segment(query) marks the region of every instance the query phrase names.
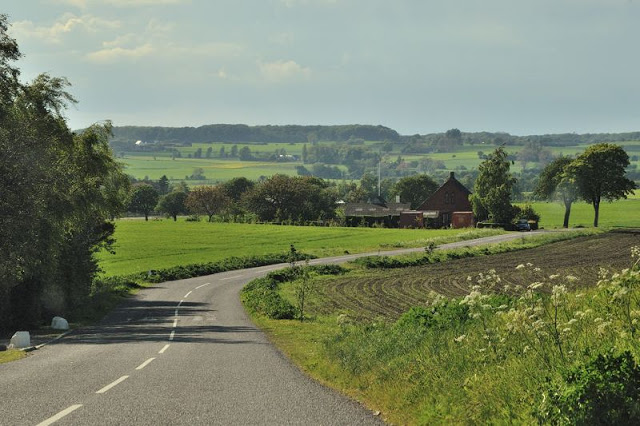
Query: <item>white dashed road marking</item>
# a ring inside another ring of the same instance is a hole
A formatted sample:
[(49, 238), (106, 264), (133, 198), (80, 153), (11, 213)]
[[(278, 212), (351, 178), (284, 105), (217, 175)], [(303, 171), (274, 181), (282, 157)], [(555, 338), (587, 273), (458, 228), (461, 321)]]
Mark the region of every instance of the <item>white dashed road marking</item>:
[(156, 359), (154, 358), (150, 358), (137, 367), (136, 370), (142, 370), (144, 368), (154, 360)]
[(100, 394), (102, 394), (106, 392), (112, 388), (125, 380), (130, 376), (126, 375), (121, 377), (115, 381), (99, 390), (95, 393)]
[(232, 279), (241, 278), (244, 276), (242, 275), (238, 275), (236, 276), (235, 276), (223, 278), (219, 279), (222, 281), (223, 280), (228, 280)]
[(169, 348), (170, 344), (167, 344), (157, 353), (162, 354)]
[(55, 415), (44, 421), (38, 424), (37, 426), (47, 426), (52, 424), (79, 408), (82, 407), (82, 404), (77, 404), (71, 406)]

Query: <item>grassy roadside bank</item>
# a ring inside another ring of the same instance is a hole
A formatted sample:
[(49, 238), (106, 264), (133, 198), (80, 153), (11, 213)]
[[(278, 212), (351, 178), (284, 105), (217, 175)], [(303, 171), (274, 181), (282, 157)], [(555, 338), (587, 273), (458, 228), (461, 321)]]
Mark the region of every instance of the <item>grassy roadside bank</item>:
[[(640, 353), (633, 315), (640, 315), (640, 280), (638, 273), (627, 268), (636, 259), (629, 256), (629, 247), (640, 243), (638, 234), (605, 234), (559, 242), (524, 251), (446, 261), (440, 264), (389, 270), (364, 271), (359, 269), (340, 277), (315, 277), (315, 282), (321, 291), (310, 301), (306, 321), (274, 320), (253, 312), (252, 317), (278, 347), (312, 377), (359, 400), (394, 424), (515, 423), (555, 422), (575, 407), (571, 403), (574, 390), (566, 379), (598, 368), (597, 358), (602, 355), (612, 366), (627, 351), (637, 360)], [(497, 273), (472, 274), (471, 285), (445, 297), (427, 294), (429, 289), (450, 288), (451, 276), (436, 284), (437, 277), (429, 277), (432, 269), (450, 263), (449, 270), (467, 269), (473, 260), (481, 266), (503, 265), (505, 273), (499, 282)], [(383, 299), (392, 306), (402, 297), (410, 299), (415, 291), (426, 293), (419, 309), (377, 311), (369, 306)], [(613, 265), (607, 279), (594, 286), (592, 273), (605, 263)], [(282, 283), (277, 292), (295, 306), (295, 283)], [(576, 269), (572, 267), (571, 256), (585, 256)], [(609, 382), (616, 382), (610, 376), (622, 377), (609, 371), (599, 372)], [(357, 297), (338, 299), (335, 292), (342, 294), (356, 293)], [(552, 398), (558, 392), (569, 397), (562, 401)], [(606, 247), (616, 250), (611, 257)], [(554, 311), (561, 320), (554, 322)], [(512, 289), (504, 293), (506, 284)]]
[(5, 351), (0, 352), (0, 364), (18, 360), (23, 358), (27, 356), (28, 355), (24, 352), (19, 350), (10, 349)]

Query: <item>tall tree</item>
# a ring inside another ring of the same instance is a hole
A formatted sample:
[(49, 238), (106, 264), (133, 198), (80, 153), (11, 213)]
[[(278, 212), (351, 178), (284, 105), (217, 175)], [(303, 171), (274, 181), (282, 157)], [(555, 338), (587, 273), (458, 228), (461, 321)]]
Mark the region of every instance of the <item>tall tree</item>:
[(439, 186), (432, 178), (425, 174), (421, 174), (402, 178), (396, 183), (391, 193), (392, 196), (399, 195), (402, 202), (411, 202), (411, 209), (416, 209), (420, 204), (426, 200), (437, 190)]
[(621, 146), (607, 143), (601, 143), (590, 146), (568, 166), (568, 170), (574, 177), (581, 198), (592, 204), (594, 211), (594, 227), (598, 227), (600, 203), (602, 199), (609, 201), (625, 198), (635, 190), (635, 183), (627, 178), (625, 169), (629, 164), (629, 156)]
[(161, 198), (158, 204), (157, 209), (159, 212), (164, 213), (168, 216), (173, 218), (174, 221), (177, 221), (177, 216), (181, 214), (187, 213), (185, 202), (187, 197), (187, 193), (180, 191), (174, 191), (162, 197)]
[(19, 70), (11, 64), (21, 56), (16, 42), (7, 35), (8, 23), (6, 15), (0, 16), (0, 249), (3, 254), (0, 258), (0, 328), (27, 327), (39, 323), (41, 313), (63, 314), (83, 302), (90, 293), (92, 279), (98, 268), (93, 254), (102, 247), (108, 247), (112, 241), (113, 224), (108, 221), (120, 214), (128, 180), (114, 159), (108, 145), (110, 125), (93, 126), (75, 136), (67, 126), (64, 116), (65, 106), (76, 101), (68, 92), (68, 80), (43, 74), (26, 84), (19, 82)]
[(567, 169), (573, 160), (571, 158), (562, 156), (557, 158), (547, 165), (541, 172), (534, 194), (537, 198), (551, 200), (556, 199), (562, 202), (565, 208), (565, 212), (563, 222), (563, 227), (568, 228), (572, 204), (578, 199), (578, 190), (574, 178)]
[(336, 194), (328, 188), (328, 184), (321, 179), (307, 176), (303, 177), (292, 177), (277, 174), (259, 184), (245, 195), (244, 202), (248, 210), (256, 214), (263, 221), (280, 221), (284, 220), (301, 221), (307, 221), (332, 218), (335, 214)]
[(223, 212), (231, 202), (231, 200), (220, 186), (199, 186), (190, 191), (185, 201), (185, 204), (188, 210), (194, 213), (207, 215), (210, 223), (214, 215)]
[(154, 211), (158, 203), (159, 197), (158, 191), (149, 184), (134, 185), (130, 198), (129, 209), (131, 212), (143, 214), (147, 222), (149, 214)]
[(162, 175), (164, 176), (161, 176), (158, 182), (158, 187), (159, 193), (160, 195), (164, 195), (168, 193), (169, 189), (169, 180), (166, 175)]
[(239, 202), (243, 195), (245, 193), (250, 190), (255, 186), (255, 182), (250, 180), (245, 177), (237, 177), (229, 180), (223, 183), (221, 187), (227, 196), (231, 198), (235, 202)]
[(498, 223), (510, 223), (514, 216), (515, 212), (511, 204), (511, 194), (515, 179), (510, 172), (510, 163), (507, 157), (506, 151), (500, 146), (484, 160), (479, 166), (479, 174), (474, 185), (474, 193), (469, 197), (473, 207), (474, 213), (479, 220), (486, 220), (488, 217)]

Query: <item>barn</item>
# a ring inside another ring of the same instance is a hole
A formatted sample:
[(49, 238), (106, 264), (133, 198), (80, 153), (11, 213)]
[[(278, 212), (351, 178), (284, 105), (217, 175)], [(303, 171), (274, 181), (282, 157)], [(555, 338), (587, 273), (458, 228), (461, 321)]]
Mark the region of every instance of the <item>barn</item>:
[(474, 226), (474, 218), (471, 204), (469, 200), (471, 193), (466, 187), (455, 178), (454, 172), (451, 172), (448, 180), (415, 210), (422, 212), (425, 227), (448, 227), (452, 226), (457, 228)]
[(398, 227), (401, 213), (402, 212), (410, 209), (410, 203), (400, 203), (398, 199), (394, 202), (388, 202), (378, 196), (377, 198), (366, 203), (346, 203), (343, 207), (347, 226), (359, 226), (363, 225), (370, 226), (377, 224), (392, 228)]

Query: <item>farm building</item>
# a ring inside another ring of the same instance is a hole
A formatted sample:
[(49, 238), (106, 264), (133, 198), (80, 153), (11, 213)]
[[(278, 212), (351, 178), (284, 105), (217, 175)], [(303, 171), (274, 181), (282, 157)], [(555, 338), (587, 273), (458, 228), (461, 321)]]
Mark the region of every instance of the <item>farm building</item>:
[(343, 207), (346, 220), (348, 226), (354, 226), (365, 225), (370, 226), (374, 224), (381, 224), (387, 227), (398, 227), (400, 218), (401, 212), (410, 210), (410, 203), (388, 202), (381, 198), (377, 198), (367, 203), (346, 203)]
[(423, 213), (424, 226), (431, 227), (447, 227), (452, 226), (457, 228), (464, 227), (470, 227), (474, 225), (474, 218), (471, 204), (469, 200), (470, 191), (455, 178), (454, 172), (451, 172), (449, 179), (415, 210)]

